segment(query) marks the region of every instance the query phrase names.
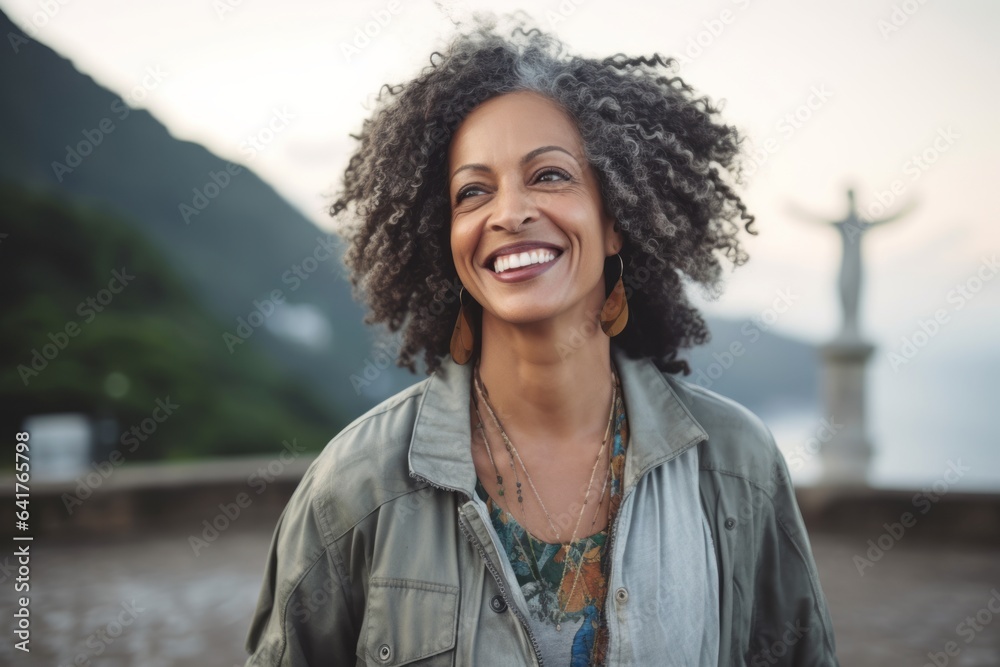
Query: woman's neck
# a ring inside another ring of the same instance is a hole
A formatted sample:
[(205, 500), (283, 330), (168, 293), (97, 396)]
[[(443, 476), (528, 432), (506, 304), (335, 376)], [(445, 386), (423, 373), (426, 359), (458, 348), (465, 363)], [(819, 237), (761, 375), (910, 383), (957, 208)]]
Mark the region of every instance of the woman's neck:
[(480, 376), (489, 396), (489, 400), (507, 433), (519, 448), (542, 446), (552, 449), (553, 455), (582, 441), (601, 440), (605, 432), (612, 394), (610, 340), (598, 324), (596, 313), (591, 317), (578, 317), (576, 326), (551, 323), (530, 327), (516, 326), (494, 319), (484, 312), (480, 364)]

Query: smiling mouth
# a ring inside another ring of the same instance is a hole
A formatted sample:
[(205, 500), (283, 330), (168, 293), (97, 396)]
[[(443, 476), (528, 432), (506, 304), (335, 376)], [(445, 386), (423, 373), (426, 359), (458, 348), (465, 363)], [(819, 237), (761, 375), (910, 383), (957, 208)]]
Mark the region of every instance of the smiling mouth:
[(538, 264), (544, 264), (555, 260), (561, 254), (548, 249), (539, 249), (526, 252), (516, 253), (501, 256), (496, 259), (493, 264), (493, 271), (498, 274), (502, 274), (506, 271)]

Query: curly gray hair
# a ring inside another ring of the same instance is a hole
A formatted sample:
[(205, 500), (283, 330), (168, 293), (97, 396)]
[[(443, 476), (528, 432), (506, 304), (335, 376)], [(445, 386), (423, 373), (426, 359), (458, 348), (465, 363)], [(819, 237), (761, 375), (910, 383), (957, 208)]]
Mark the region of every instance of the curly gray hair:
[[(703, 318), (685, 297), (683, 275), (712, 292), (721, 286), (721, 255), (738, 267), (748, 259), (738, 237), (742, 228), (753, 235), (753, 217), (725, 178), (741, 185), (741, 136), (736, 128), (714, 121), (720, 111), (677, 76), (669, 76), (677, 61), (654, 54), (648, 58), (618, 54), (599, 60), (566, 54), (560, 40), (527, 25), (525, 16), (508, 17), (515, 25), (504, 38), (493, 15), (476, 15), (473, 28), (455, 37), (444, 53), (434, 52), (420, 76), (406, 83), (381, 87), (376, 111), (363, 124), (358, 147), (344, 172), (342, 191), (329, 208), (331, 216), (344, 220), (339, 230), (349, 244), (344, 259), (355, 295), (371, 306), (365, 323), (385, 323), (391, 331), (405, 330), (397, 364), (415, 372), (414, 358), (422, 351), (428, 374), (437, 369), (447, 351), (458, 308), (458, 279), (451, 257), (447, 151), (452, 135), (471, 110), (491, 97), (518, 90), (537, 91), (558, 103), (576, 120), (588, 159), (598, 175), (604, 207), (619, 222), (625, 241), (621, 251), (630, 316), (629, 325), (612, 341), (631, 357), (651, 357), (665, 372), (691, 372), (686, 362), (677, 358), (680, 349), (705, 343), (710, 337)], [(613, 256), (607, 281), (618, 278), (618, 261)], [(473, 318), (482, 316), (473, 302)]]

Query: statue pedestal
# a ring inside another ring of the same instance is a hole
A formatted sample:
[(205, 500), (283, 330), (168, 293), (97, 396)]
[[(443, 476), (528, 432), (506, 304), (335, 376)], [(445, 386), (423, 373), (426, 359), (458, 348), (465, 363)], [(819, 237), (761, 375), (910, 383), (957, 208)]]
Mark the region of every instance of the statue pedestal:
[(823, 364), (823, 392), (825, 407), (825, 415), (835, 427), (834, 433), (828, 442), (824, 443), (820, 452), (823, 465), (822, 484), (845, 486), (868, 486), (867, 476), (873, 450), (865, 432), (865, 365), (875, 347), (854, 337), (842, 337), (820, 347)]

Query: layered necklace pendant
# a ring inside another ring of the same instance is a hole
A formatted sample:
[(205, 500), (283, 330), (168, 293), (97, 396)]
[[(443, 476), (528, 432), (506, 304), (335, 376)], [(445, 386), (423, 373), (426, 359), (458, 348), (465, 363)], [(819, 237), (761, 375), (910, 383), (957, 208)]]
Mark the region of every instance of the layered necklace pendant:
[[(479, 364), (474, 367), (474, 382), (476, 393), (485, 405), (493, 423), (501, 435), (510, 459), (510, 464), (515, 480), (517, 504), (525, 521), (522, 525), (526, 534), (532, 558), (537, 566), (538, 560), (526, 528), (526, 519), (523, 502), (522, 487), (515, 462), (519, 463), (524, 473), (525, 477), (557, 540), (561, 540), (560, 532), (556, 528), (551, 515), (547, 510), (520, 456), (507, 435), (488, 398), (488, 393), (479, 376)], [(606, 449), (612, 429), (615, 405), (618, 394), (619, 384), (618, 376), (613, 370), (611, 402), (605, 434), (591, 472), (580, 513), (570, 536), (570, 543), (565, 545), (566, 550), (562, 573), (556, 592), (557, 601), (565, 579), (575, 536), (576, 536), (586, 510), (595, 479), (597, 469)], [(475, 409), (477, 420), (476, 426), (481, 432), (486, 450), (497, 479), (498, 495), (504, 498), (505, 490), (502, 479), (486, 434), (479, 408), (478, 401), (470, 396), (470, 401)], [(578, 585), (586, 549), (582, 549), (573, 579), (573, 585), (565, 604), (570, 605)], [(610, 463), (598, 499), (598, 511), (591, 522), (591, 531), (598, 517), (600, 506), (603, 502), (611, 474)], [(563, 604), (559, 604), (560, 617), (555, 626), (556, 631), (561, 632), (562, 622), (568, 616)]]

